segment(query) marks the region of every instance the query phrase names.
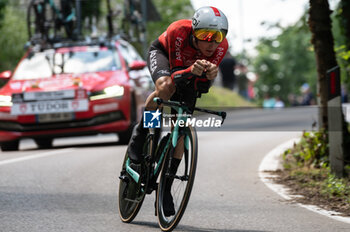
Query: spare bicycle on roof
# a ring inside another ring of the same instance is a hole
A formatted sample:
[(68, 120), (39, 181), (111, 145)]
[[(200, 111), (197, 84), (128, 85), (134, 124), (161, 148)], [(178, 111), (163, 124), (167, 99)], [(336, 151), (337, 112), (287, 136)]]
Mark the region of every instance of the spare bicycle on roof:
[[(159, 20), (160, 18), (153, 4), (150, 0), (124, 0), (118, 5), (113, 6), (110, 0), (30, 0), (27, 11), (27, 23), (28, 37), (31, 44), (51, 44), (63, 41), (78, 41), (85, 40), (92, 37), (103, 36), (109, 38), (118, 35), (127, 40), (132, 42), (141, 43), (145, 41), (146, 24), (146, 20)], [(107, 8), (106, 21), (100, 22), (102, 7)], [(98, 34), (96, 29), (99, 28), (107, 28), (107, 31), (103, 31)], [(146, 10), (153, 14), (147, 16)]]

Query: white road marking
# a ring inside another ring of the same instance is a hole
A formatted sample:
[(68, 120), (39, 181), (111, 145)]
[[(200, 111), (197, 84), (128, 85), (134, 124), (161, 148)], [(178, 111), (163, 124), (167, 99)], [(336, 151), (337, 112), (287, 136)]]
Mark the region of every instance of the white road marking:
[(64, 149), (52, 151), (42, 153), (31, 155), (30, 155), (23, 157), (16, 158), (5, 160), (0, 161), (0, 166), (3, 165), (29, 160), (46, 157), (55, 155), (63, 153), (67, 153), (72, 151), (76, 149), (73, 148), (66, 148), (68, 149)]
[[(267, 171), (274, 171), (279, 169), (277, 168), (281, 168), (280, 163), (281, 155), (287, 149), (292, 147), (294, 143), (296, 143), (301, 139), (293, 139), (278, 146), (267, 154), (262, 161), (259, 167), (259, 176), (262, 182), (270, 189), (278, 194), (283, 198), (287, 200), (291, 200), (303, 196), (293, 195), (289, 194), (289, 190), (284, 186), (273, 182), (272, 177), (275, 177)], [(329, 217), (336, 220), (350, 224), (350, 217), (339, 216), (342, 215), (338, 212), (325, 210), (317, 206), (312, 205), (308, 205), (297, 203), (297, 205), (319, 214)]]

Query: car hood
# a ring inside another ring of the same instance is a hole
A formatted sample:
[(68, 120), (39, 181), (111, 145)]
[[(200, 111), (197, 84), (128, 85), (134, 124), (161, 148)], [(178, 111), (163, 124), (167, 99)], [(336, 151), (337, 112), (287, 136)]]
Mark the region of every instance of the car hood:
[(55, 91), (67, 89), (75, 89), (82, 88), (88, 91), (98, 91), (108, 86), (115, 85), (125, 85), (127, 82), (127, 76), (124, 71), (120, 70), (115, 71), (111, 71), (95, 73), (75, 74), (63, 74), (54, 76), (50, 78), (42, 78), (27, 80), (11, 80), (0, 90), (0, 94), (8, 94), (25, 92), (40, 91)]

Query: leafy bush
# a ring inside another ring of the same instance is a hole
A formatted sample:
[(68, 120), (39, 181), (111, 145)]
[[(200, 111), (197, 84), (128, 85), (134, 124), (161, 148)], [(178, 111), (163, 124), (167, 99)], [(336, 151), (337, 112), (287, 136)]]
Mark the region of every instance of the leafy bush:
[(325, 195), (332, 196), (336, 196), (341, 197), (348, 196), (349, 198), (350, 191), (350, 187), (348, 181), (345, 179), (338, 178), (333, 174), (329, 172), (327, 178), (323, 184), (321, 193)]
[(1, 49), (0, 56), (0, 72), (7, 70), (13, 70), (16, 64), (20, 59), (25, 52), (24, 48), (27, 38), (27, 33), (25, 21), (25, 17), (23, 17), (23, 11), (20, 9), (10, 6), (12, 5), (7, 5), (4, 11), (4, 17), (0, 27), (0, 51)]
[(329, 163), (329, 160), (327, 152), (328, 148), (327, 138), (327, 134), (323, 131), (319, 131), (315, 132), (304, 132), (301, 139), (300, 143), (294, 144), (293, 148), (286, 150), (283, 156), (284, 162), (284, 166), (286, 169), (290, 169), (298, 167), (309, 167), (307, 168), (313, 167), (317, 168), (322, 167), (328, 167)]
[(323, 206), (327, 205), (333, 210), (344, 212), (348, 215), (350, 215), (350, 180), (345, 178), (337, 178), (336, 175), (332, 174), (329, 167), (325, 168), (313, 168), (299, 167), (294, 169), (288, 170), (288, 178), (289, 184), (293, 183), (294, 189), (297, 190), (297, 195), (301, 194), (307, 199), (306, 202), (320, 202), (319, 205)]
[[(284, 162), (284, 166), (289, 175), (289, 179), (298, 184), (303, 191), (303, 193), (314, 198), (322, 198), (324, 202), (328, 202), (336, 208), (344, 211), (350, 214), (350, 182), (349, 178), (338, 178), (335, 174), (331, 173), (329, 165), (327, 135), (325, 131), (319, 131), (315, 132), (304, 132), (300, 141), (298, 144), (294, 144), (293, 148), (286, 150), (283, 155)], [(345, 165), (345, 172), (350, 174), (350, 165)]]

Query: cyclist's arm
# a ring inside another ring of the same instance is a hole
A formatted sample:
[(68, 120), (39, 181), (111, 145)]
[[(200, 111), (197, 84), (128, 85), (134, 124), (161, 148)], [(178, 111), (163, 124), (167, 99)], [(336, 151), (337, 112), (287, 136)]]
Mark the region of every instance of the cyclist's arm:
[(193, 73), (191, 71), (191, 66), (187, 68), (185, 67), (177, 67), (172, 70), (171, 79), (172, 77), (173, 82), (180, 79), (191, 79), (193, 77)]
[[(191, 78), (195, 75), (196, 76), (202, 76), (205, 72), (207, 80), (213, 80), (217, 77), (218, 71), (218, 65), (222, 60), (224, 56), (226, 53), (228, 47), (227, 40), (225, 40), (218, 48), (212, 57), (214, 57), (208, 61), (203, 59), (204, 60), (197, 60), (194, 64), (187, 68), (180, 67), (173, 71), (171, 76), (174, 81), (174, 79), (183, 78), (187, 78), (187, 79)], [(177, 62), (178, 62), (182, 61), (179, 56), (175, 58)]]
[[(173, 72), (171, 76), (174, 84), (177, 83), (185, 83), (182, 81), (185, 81), (190, 79), (193, 77), (197, 77), (194, 81), (194, 90), (198, 91), (201, 93), (207, 93), (213, 82), (213, 79), (210, 79), (207, 77), (208, 73), (206, 72), (202, 72), (201, 76), (197, 75), (194, 75), (191, 71), (191, 67), (193, 66), (191, 66), (187, 68), (185, 67), (177, 67)], [(217, 76), (217, 72), (213, 75)], [(212, 64), (214, 68), (216, 65)]]
[(193, 77), (194, 75), (197, 76), (202, 76), (203, 72), (204, 74), (210, 66), (210, 62), (209, 62), (205, 60), (197, 60), (194, 64), (189, 67), (177, 67), (172, 70), (172, 79), (176, 78), (184, 78), (189, 79)]

